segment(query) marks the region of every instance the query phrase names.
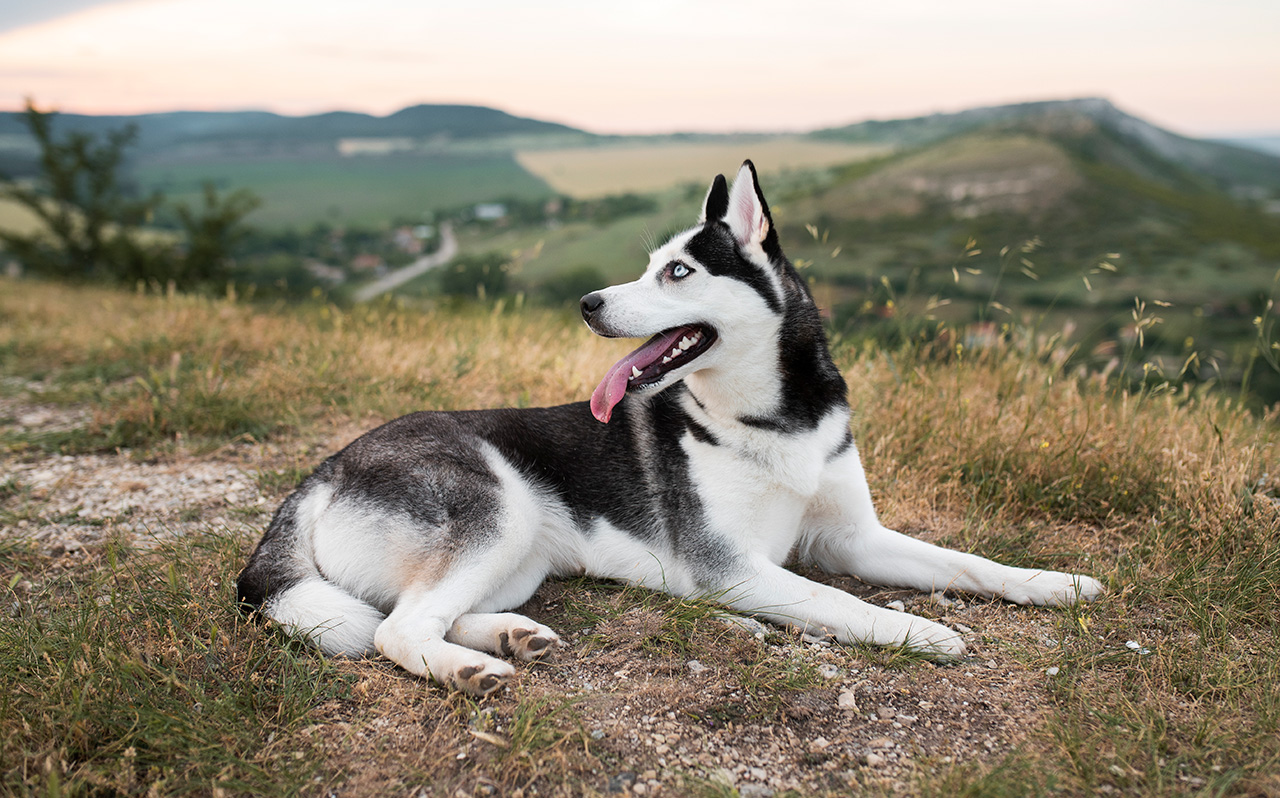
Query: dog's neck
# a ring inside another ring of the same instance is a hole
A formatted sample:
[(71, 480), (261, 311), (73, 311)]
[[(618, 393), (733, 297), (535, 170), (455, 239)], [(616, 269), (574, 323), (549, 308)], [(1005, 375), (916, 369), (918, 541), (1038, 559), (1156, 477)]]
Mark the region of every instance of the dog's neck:
[(784, 316), (745, 343), (739, 343), (740, 350), (726, 361), (736, 364), (733, 368), (721, 366), (699, 370), (684, 379), (686, 386), (701, 412), (718, 426), (743, 425), (760, 429), (792, 432), (812, 428), (833, 411), (847, 413), (847, 386), (830, 356), (820, 316), (806, 290), (789, 295)]
[(783, 386), (779, 347), (780, 325), (775, 325), (773, 329), (763, 332), (757, 337), (732, 343), (723, 340), (722, 345), (733, 346), (737, 351), (730, 357), (725, 358), (731, 365), (714, 366), (696, 371), (684, 379), (686, 387), (704, 413), (720, 424), (737, 423), (739, 418), (772, 415), (781, 405)]

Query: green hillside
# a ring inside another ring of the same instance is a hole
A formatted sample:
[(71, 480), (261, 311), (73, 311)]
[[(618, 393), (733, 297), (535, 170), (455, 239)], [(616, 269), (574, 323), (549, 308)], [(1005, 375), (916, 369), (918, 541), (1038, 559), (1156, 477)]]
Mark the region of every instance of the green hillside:
[[(1103, 366), (1139, 337), (1149, 357), (1169, 375), (1187, 374), (1237, 385), (1248, 380), (1269, 402), (1280, 398), (1280, 380), (1271, 368), (1245, 375), (1258, 342), (1254, 318), (1265, 317), (1280, 264), (1280, 217), (1265, 212), (1265, 203), (1241, 198), (1223, 179), (1225, 161), (1206, 172), (1197, 162), (1173, 160), (1127, 130), (1091, 116), (1062, 117), (1048, 125), (1038, 116), (1016, 123), (1007, 118), (901, 153), (870, 168), (855, 167), (835, 176), (829, 185), (792, 201), (784, 225), (784, 241), (798, 241), (793, 253), (812, 262), (812, 276), (837, 286), (832, 299), (836, 324), (901, 330), (901, 321), (883, 319), (887, 302), (942, 303), (933, 313), (955, 321), (1031, 321), (1051, 331), (1069, 327), (1080, 345), (1079, 359)], [(1267, 162), (1259, 177), (1275, 172), (1280, 160), (1256, 154)], [(804, 226), (812, 224), (826, 241), (815, 240)]]

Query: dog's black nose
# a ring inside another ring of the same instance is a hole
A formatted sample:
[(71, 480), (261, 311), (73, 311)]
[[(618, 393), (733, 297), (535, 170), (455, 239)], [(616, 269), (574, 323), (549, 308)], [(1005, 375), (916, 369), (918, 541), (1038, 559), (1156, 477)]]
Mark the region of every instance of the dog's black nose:
[(580, 301), (581, 312), (584, 320), (589, 320), (591, 316), (604, 304), (604, 299), (599, 292), (592, 292), (582, 297)]

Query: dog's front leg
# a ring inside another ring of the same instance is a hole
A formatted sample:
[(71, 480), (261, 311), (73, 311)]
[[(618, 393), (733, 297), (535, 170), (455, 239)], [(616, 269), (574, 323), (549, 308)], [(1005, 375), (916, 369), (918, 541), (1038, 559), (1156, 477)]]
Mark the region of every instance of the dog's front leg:
[(940, 657), (956, 657), (965, 654), (965, 646), (959, 634), (944, 626), (919, 617), (878, 607), (864, 602), (841, 590), (811, 581), (761, 557), (750, 559), (744, 570), (738, 572), (739, 579), (720, 586), (718, 600), (736, 610), (781, 624), (828, 634), (845, 644), (901, 645)]
[(1105, 591), (1101, 583), (1091, 577), (1061, 572), (1008, 566), (968, 553), (951, 550), (921, 541), (882, 526), (877, 518), (857, 453), (853, 450), (829, 466), (822, 489), (810, 505), (804, 521), (800, 549), (802, 559), (832, 573), (849, 574), (875, 585), (908, 587), (926, 591), (956, 590), (1023, 604), (1058, 606), (1097, 598)]

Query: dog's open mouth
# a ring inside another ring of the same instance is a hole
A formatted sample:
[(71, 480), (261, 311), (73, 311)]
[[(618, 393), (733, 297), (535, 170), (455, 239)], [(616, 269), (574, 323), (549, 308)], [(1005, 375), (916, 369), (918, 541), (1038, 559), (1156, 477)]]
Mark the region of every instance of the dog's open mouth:
[(657, 382), (668, 372), (686, 364), (706, 351), (717, 340), (715, 330), (705, 325), (693, 324), (670, 329), (660, 333), (616, 363), (593, 392), (590, 403), (592, 414), (604, 424), (610, 420), (613, 409), (630, 389), (646, 387)]

